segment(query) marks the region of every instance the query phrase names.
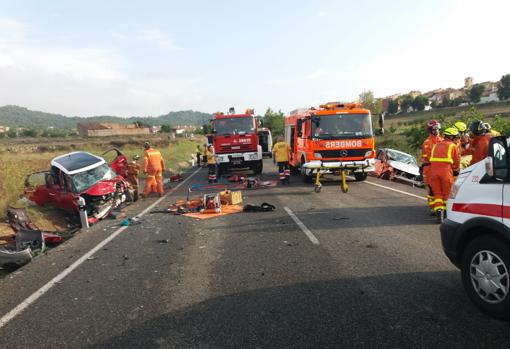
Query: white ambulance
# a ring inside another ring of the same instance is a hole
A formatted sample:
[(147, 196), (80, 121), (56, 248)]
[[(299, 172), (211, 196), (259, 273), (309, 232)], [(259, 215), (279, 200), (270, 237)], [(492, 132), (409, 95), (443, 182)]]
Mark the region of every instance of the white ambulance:
[(440, 227), (442, 243), (444, 251), (453, 264), (461, 270), (462, 280), (465, 290), (473, 303), (486, 313), (496, 318), (505, 319), (510, 318), (510, 181), (510, 145), (506, 137), (496, 137), (491, 140), (488, 157), (484, 160), (463, 170), (459, 175), (452, 189), (447, 206), (447, 218)]

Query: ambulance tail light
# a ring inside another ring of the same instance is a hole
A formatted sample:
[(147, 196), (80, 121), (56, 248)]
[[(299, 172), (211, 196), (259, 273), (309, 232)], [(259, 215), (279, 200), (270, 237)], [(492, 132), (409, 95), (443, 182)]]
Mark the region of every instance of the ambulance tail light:
[(469, 176), (470, 172), (466, 172), (468, 173), (463, 173), (458, 176), (451, 190), (450, 195), (450, 199), (455, 199), (461, 187), (465, 181)]

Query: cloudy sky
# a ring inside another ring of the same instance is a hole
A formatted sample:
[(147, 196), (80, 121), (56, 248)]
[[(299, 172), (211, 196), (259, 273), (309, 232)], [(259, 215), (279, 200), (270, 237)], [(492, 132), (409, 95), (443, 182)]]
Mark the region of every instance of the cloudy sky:
[(315, 105), (328, 100), (354, 100), (362, 90), (372, 89), (377, 97), (417, 89), (424, 91), (440, 87), (461, 87), (465, 76), (473, 76), (475, 81), (498, 80), (504, 73), (510, 73), (510, 48), (508, 44), (510, 0), (431, 0), (421, 2), (382, 0), (332, 1), (276, 0), (244, 1), (215, 0), (159, 1), (99, 0), (76, 1), (0, 0), (0, 105), (15, 104), (33, 109), (70, 115), (159, 115), (172, 110), (190, 109), (212, 112), (234, 106), (240, 109), (254, 107), (259, 113), (269, 107), (286, 111), (299, 107)]

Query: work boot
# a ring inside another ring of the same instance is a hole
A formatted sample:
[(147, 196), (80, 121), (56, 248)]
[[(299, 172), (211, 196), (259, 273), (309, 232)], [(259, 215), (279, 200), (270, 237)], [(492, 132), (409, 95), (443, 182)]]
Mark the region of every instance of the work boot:
[(436, 214), (437, 216), (437, 220), (435, 221), (439, 224), (443, 223), (444, 219), (444, 210), (440, 209), (441, 210), (437, 210)]

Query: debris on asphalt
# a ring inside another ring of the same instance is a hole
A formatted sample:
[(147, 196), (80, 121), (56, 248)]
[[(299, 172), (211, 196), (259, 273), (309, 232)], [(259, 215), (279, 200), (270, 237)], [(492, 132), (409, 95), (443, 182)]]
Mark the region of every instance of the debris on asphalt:
[(86, 259), (90, 261), (97, 259), (97, 257), (93, 256), (89, 257)]
[(377, 245), (373, 244), (369, 243), (371, 244), (368, 244), (364, 247), (369, 248), (377, 248)]
[(332, 219), (336, 221), (343, 220), (347, 220), (350, 218), (348, 217), (335, 217)]
[(248, 204), (243, 207), (243, 212), (270, 212), (275, 210), (277, 208), (273, 205), (265, 202), (259, 206), (251, 204)]
[(24, 265), (28, 263), (32, 260), (32, 253), (30, 248), (26, 248), (22, 250), (18, 251), (14, 250), (10, 250), (5, 247), (0, 247), (0, 266), (3, 267), (15, 266), (19, 267)]
[(128, 226), (141, 224), (142, 222), (139, 217), (135, 217), (137, 216), (130, 218), (122, 220), (120, 224), (120, 226)]
[(157, 243), (163, 244), (167, 244), (169, 243), (169, 239), (159, 239), (161, 240), (157, 240)]

